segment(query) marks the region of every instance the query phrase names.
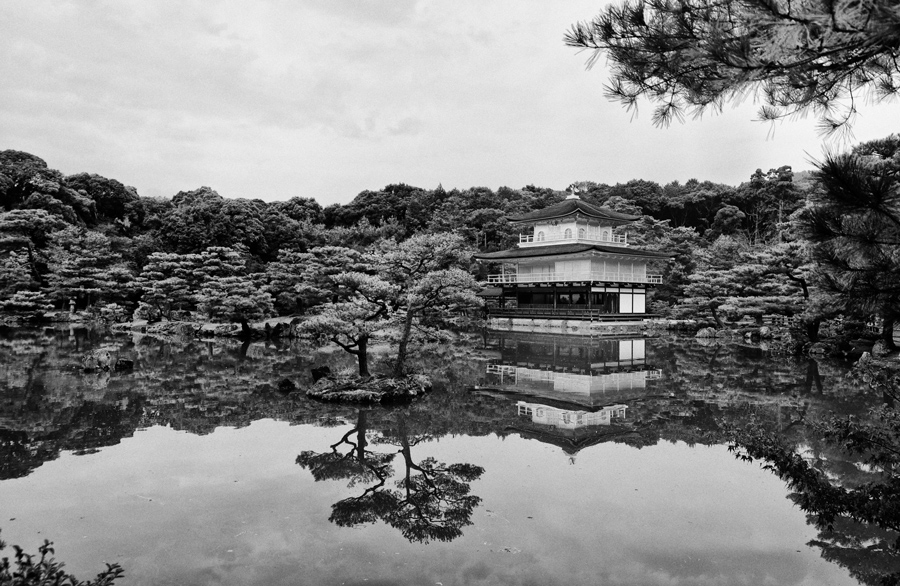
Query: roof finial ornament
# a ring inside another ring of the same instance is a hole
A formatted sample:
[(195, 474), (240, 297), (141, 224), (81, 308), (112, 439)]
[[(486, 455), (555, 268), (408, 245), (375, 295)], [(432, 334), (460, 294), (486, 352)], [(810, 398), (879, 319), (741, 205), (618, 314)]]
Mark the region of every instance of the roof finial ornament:
[(576, 184), (572, 183), (567, 189), (570, 193), (566, 198), (567, 200), (572, 199), (576, 199), (576, 200), (580, 199), (579, 194), (578, 196), (579, 189)]

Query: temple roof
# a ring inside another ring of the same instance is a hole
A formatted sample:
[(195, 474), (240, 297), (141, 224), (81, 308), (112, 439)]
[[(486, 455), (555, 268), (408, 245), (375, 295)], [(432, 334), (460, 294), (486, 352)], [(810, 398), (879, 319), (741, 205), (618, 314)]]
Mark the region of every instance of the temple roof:
[(629, 223), (638, 220), (641, 216), (626, 214), (595, 206), (575, 197), (570, 197), (560, 202), (540, 210), (533, 211), (523, 215), (506, 217), (510, 223), (521, 223), (555, 219), (578, 213), (601, 220), (607, 221), (614, 225)]
[(615, 246), (609, 246), (597, 244), (573, 243), (567, 244), (540, 246), (531, 246), (524, 248), (515, 248), (503, 251), (477, 254), (473, 256), (478, 260), (499, 260), (561, 255), (594, 251), (606, 253), (648, 258), (672, 258), (671, 254), (649, 251), (627, 247)]

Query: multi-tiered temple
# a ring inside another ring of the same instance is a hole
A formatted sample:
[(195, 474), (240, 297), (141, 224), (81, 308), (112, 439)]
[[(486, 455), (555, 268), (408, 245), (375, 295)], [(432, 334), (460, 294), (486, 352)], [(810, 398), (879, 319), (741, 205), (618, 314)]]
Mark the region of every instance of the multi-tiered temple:
[(612, 321), (638, 321), (647, 317), (646, 294), (648, 287), (661, 283), (661, 275), (648, 273), (648, 261), (668, 259), (669, 255), (630, 247), (626, 233), (618, 233), (614, 228), (634, 222), (640, 218), (591, 205), (573, 194), (561, 202), (544, 209), (507, 219), (512, 223), (528, 230), (528, 234), (520, 234), (518, 246), (510, 250), (476, 255), (476, 259), (483, 262), (501, 263), (501, 273), (488, 276), (489, 284), (498, 300), (497, 306), (490, 310), (493, 317)]

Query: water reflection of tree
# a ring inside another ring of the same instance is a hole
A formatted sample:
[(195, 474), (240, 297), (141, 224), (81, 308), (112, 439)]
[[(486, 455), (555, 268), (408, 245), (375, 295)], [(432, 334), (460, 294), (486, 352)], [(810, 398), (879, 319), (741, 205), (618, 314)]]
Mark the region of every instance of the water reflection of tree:
[[(399, 415), (394, 433), (375, 436), (372, 443), (397, 447), (394, 452), (375, 452), (367, 449), (366, 411), (360, 410), (356, 425), (331, 447), (331, 452), (317, 453), (305, 450), (297, 457), (297, 463), (310, 471), (316, 481), (331, 479), (349, 479), (348, 486), (352, 487), (362, 482), (370, 484), (359, 496), (346, 498), (332, 505), (331, 522), (344, 527), (382, 521), (398, 530), (410, 542), (451, 541), (462, 535), (462, 527), (470, 525), (472, 513), (481, 501), (480, 497), (470, 494), (470, 482), (480, 478), (484, 471), (481, 467), (465, 463), (446, 464), (429, 457), (417, 462), (412, 455), (414, 447), (431, 438), (426, 434), (411, 434), (406, 415)], [(394, 474), (392, 463), (397, 455), (401, 455), (403, 467), (401, 477), (390, 487), (387, 482)]]
[(819, 530), (818, 538), (809, 544), (819, 547), (824, 558), (847, 568), (854, 577), (865, 584), (900, 584), (900, 476), (897, 472), (900, 461), (900, 414), (891, 408), (881, 407), (872, 410), (867, 420), (834, 416), (806, 423), (807, 448), (803, 451), (775, 430), (756, 424), (734, 432), (732, 449), (744, 460), (760, 460), (766, 468), (784, 480), (792, 492), (790, 497), (807, 515), (808, 521)]
[[(871, 586), (882, 586), (896, 584), (900, 581), (900, 554), (896, 545), (898, 533), (845, 519), (837, 519), (830, 529), (820, 530), (816, 539), (809, 542), (809, 545), (820, 548), (822, 557), (827, 560), (847, 569), (852, 577), (861, 583)], [(816, 521), (815, 516), (810, 515), (807, 520), (813, 525)]]

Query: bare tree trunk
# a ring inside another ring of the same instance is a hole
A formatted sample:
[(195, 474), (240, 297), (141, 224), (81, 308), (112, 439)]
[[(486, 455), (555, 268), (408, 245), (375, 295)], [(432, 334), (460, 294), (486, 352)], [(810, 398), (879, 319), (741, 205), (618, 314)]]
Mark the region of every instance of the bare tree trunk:
[(369, 377), (367, 354), (367, 349), (368, 335), (366, 334), (359, 338), (356, 351), (355, 351), (358, 361), (359, 375), (362, 377)]
[(894, 340), (894, 331), (895, 317), (892, 315), (884, 317), (882, 326), (881, 337), (887, 349), (893, 352), (899, 349)]
[(408, 308), (405, 318), (398, 347), (398, 353), (396, 362), (394, 367), (393, 374), (396, 378), (403, 375), (405, 370), (405, 363), (407, 358), (408, 346), (414, 314), (413, 308)]
[(822, 318), (816, 317), (805, 322), (806, 328), (806, 333), (809, 341), (814, 343), (819, 341), (819, 330)]
[(367, 443), (366, 436), (367, 414), (367, 410), (360, 409), (358, 413), (357, 428), (357, 460), (361, 465), (365, 465), (365, 450)]
[(712, 305), (709, 308), (714, 319), (719, 329), (724, 329), (724, 325), (716, 310), (716, 306)]

